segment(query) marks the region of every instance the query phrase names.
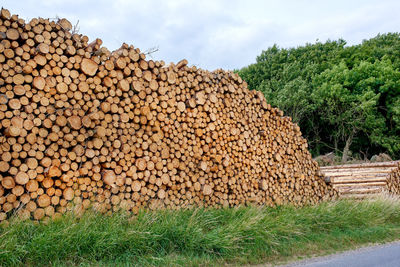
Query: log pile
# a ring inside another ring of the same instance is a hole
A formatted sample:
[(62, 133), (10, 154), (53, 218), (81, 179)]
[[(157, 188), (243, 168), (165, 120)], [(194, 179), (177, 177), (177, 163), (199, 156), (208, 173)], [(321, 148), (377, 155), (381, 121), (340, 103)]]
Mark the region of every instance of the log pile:
[(91, 206), (108, 213), (121, 208), (135, 212), (144, 207), (173, 209), (192, 206), (232, 206), (249, 203), (268, 205), (291, 203), (298, 205), (317, 202), (323, 198), (335, 194), (321, 177), (317, 164), (312, 160), (299, 128), (279, 110), (271, 107), (260, 92), (249, 91), (246, 84), (237, 74), (220, 70), (212, 72), (188, 66), (186, 60), (166, 66), (163, 61), (146, 60), (138, 48), (125, 44), (113, 53), (103, 47), (100, 38), (90, 43), (87, 36), (70, 32), (73, 25), (66, 19), (55, 21), (39, 18), (27, 22), (5, 9), (1, 9), (0, 21), (0, 222), (15, 212), (38, 220), (58, 216), (73, 206), (84, 209)]
[(384, 192), (396, 194), (400, 194), (400, 162), (396, 161), (389, 162), (369, 163), (345, 165), (331, 166), (321, 167), (321, 172), (324, 174), (326, 182), (331, 184), (339, 192), (339, 196), (343, 198), (353, 197), (354, 198), (363, 198), (375, 195)]

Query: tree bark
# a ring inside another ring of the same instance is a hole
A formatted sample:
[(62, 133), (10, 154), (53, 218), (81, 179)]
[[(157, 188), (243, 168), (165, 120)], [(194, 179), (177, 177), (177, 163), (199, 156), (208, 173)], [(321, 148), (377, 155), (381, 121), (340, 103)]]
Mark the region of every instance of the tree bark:
[(346, 143), (344, 149), (343, 148), (342, 163), (343, 163), (347, 162), (348, 158), (348, 155), (350, 148), (351, 145), (354, 137), (355, 132), (354, 129), (348, 137), (346, 141)]

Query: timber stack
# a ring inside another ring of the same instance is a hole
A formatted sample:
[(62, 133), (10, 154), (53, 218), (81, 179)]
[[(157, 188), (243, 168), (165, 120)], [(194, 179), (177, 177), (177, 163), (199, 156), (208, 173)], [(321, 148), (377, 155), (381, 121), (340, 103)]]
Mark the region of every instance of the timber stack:
[(186, 60), (166, 66), (163, 61), (146, 60), (145, 55), (131, 45), (123, 44), (121, 48), (113, 52), (102, 46), (100, 38), (90, 43), (87, 36), (71, 32), (72, 24), (63, 18), (55, 22), (41, 18), (27, 22), (5, 9), (1, 9), (0, 21), (0, 220), (5, 220), (14, 212), (36, 219), (56, 217), (73, 207), (83, 209), (92, 206), (103, 212), (110, 212), (122, 208), (136, 213), (140, 208), (165, 208), (174, 209), (193, 206), (218, 207), (254, 203), (262, 205), (278, 205), (291, 202), (295, 205), (312, 204), (335, 194), (325, 182), (307, 149), (307, 143), (297, 126), (279, 110), (270, 106), (260, 92), (249, 91), (245, 82), (236, 73), (219, 70), (212, 72), (189, 66)]
[(394, 167), (389, 174), (387, 180), (387, 182), (386, 189), (389, 194), (396, 195), (400, 195), (400, 161), (396, 161), (397, 165), (395, 169)]
[(369, 163), (329, 166), (321, 167), (321, 172), (324, 174), (326, 182), (329, 183), (338, 191), (341, 198), (363, 198), (373, 196), (381, 193), (400, 194), (400, 161), (392, 161), (390, 162)]

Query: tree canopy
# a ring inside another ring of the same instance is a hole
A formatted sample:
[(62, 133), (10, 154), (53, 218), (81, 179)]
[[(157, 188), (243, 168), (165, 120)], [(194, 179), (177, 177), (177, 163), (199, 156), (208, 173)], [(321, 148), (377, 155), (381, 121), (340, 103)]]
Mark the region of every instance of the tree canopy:
[(300, 126), (304, 135), (308, 139), (311, 150), (314, 155), (322, 154), (333, 150), (345, 160), (349, 151), (367, 156), (383, 152), (389, 153), (393, 157), (400, 158), (400, 33), (386, 33), (364, 41), (358, 45), (348, 46), (345, 40), (329, 41), (324, 43), (318, 42), (294, 48), (280, 48), (275, 45), (262, 52), (257, 58), (255, 63), (238, 71), (240, 75), (248, 84), (250, 88), (263, 92), (269, 103), (280, 108)]

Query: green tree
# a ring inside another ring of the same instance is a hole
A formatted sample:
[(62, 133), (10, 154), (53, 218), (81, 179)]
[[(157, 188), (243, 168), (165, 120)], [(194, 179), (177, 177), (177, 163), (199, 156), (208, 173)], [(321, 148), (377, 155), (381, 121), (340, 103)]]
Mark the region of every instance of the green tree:
[[(249, 84), (250, 89), (260, 90), (264, 93), (269, 103), (280, 108), (295, 121), (299, 124), (305, 137), (309, 140), (310, 147), (314, 155), (329, 152), (340, 147), (341, 152), (346, 146), (346, 142), (354, 131), (352, 141), (348, 143), (348, 148), (356, 152), (368, 151), (374, 154), (387, 151), (394, 157), (400, 157), (400, 98), (399, 94), (400, 44), (400, 33), (386, 33), (364, 41), (360, 45), (347, 46), (344, 40), (321, 42), (288, 49), (280, 48), (276, 45), (262, 52), (257, 58), (255, 63), (238, 71), (239, 75)], [(328, 110), (317, 97), (324, 97), (324, 101), (328, 101), (328, 97), (337, 97), (329, 100), (336, 105), (348, 106), (352, 110), (339, 115), (334, 113), (335, 109)], [(343, 123), (341, 128), (332, 128), (335, 120), (349, 118), (351, 113), (358, 118), (355, 123)], [(336, 95), (329, 94), (323, 90), (336, 90)], [(328, 114), (337, 118), (327, 119)]]
[(370, 63), (362, 62), (357, 68), (349, 69), (346, 64), (343, 62), (338, 65), (320, 74), (314, 81), (315, 89), (312, 95), (317, 111), (325, 125), (330, 127), (335, 148), (338, 149), (340, 142), (344, 143), (342, 157), (343, 162), (347, 162), (348, 153), (355, 137), (360, 132), (365, 132), (372, 142), (376, 142), (381, 138), (385, 130), (385, 125), (383, 116), (378, 111), (378, 103), (380, 94), (375, 92), (373, 88), (363, 86), (364, 80), (360, 80), (365, 76), (360, 75), (360, 70)]
[(314, 112), (313, 104), (311, 100), (312, 89), (312, 82), (314, 77), (338, 62), (338, 58), (346, 43), (343, 39), (336, 41), (329, 41), (325, 43), (308, 44), (302, 47), (284, 49), (280, 48), (276, 45), (264, 51), (257, 58), (257, 63), (244, 68), (239, 71), (240, 76), (249, 84), (250, 89), (262, 91), (271, 105), (276, 106), (283, 110), (285, 114), (292, 117), (294, 122), (298, 123), (301, 127), (304, 135), (310, 142), (310, 147), (318, 150), (321, 130), (320, 123)]

